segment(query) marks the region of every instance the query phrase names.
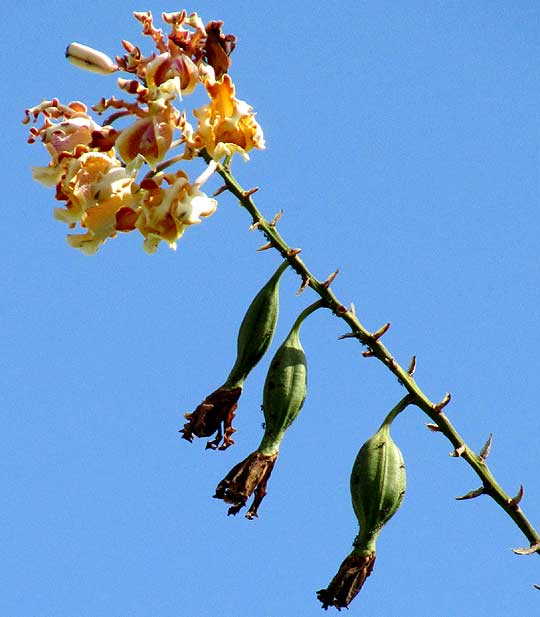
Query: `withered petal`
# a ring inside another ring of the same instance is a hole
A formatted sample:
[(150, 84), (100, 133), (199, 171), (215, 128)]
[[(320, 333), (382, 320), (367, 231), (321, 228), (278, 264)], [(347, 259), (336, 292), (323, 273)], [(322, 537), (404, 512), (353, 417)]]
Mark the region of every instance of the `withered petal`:
[(219, 80), (228, 70), (231, 64), (230, 56), (236, 45), (236, 37), (232, 35), (224, 35), (221, 29), (223, 21), (211, 21), (206, 26), (206, 30), (207, 36), (204, 48), (205, 58), (209, 65), (213, 67), (216, 79)]
[(242, 390), (240, 387), (229, 389), (221, 387), (205, 398), (193, 413), (184, 415), (188, 421), (180, 431), (183, 438), (191, 442), (194, 436), (199, 437), (209, 437), (216, 433), (216, 439), (207, 442), (207, 449), (225, 449), (235, 442), (230, 437), (236, 430), (231, 426)]
[(326, 610), (331, 606), (338, 609), (347, 608), (351, 602), (359, 592), (372, 571), (375, 563), (376, 556), (375, 552), (368, 554), (363, 554), (353, 551), (344, 559), (336, 575), (332, 580), (327, 589), (317, 590), (317, 597), (322, 604), (322, 608)]
[(228, 514), (237, 514), (253, 493), (254, 497), (253, 503), (246, 514), (246, 518), (251, 519), (258, 516), (258, 508), (267, 492), (266, 487), (279, 453), (266, 454), (257, 450), (235, 466), (231, 470), (217, 486), (214, 497), (233, 505), (228, 509)]

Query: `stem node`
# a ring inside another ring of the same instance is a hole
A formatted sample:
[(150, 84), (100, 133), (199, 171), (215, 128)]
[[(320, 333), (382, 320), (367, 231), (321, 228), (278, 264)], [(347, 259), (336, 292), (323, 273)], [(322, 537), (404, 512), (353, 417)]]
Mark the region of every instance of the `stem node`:
[(281, 208), (276, 215), (274, 217), (270, 223), (270, 227), (275, 228), (277, 224), (277, 223), (281, 218), (283, 214), (283, 210)]
[(310, 277), (303, 275), (302, 276), (302, 281), (301, 285), (296, 294), (297, 295), (301, 295), (309, 285), (311, 281)]
[(218, 196), (229, 189), (227, 185), (223, 185), (217, 189), (212, 195), (212, 197), (216, 197)]
[(448, 454), (452, 457), (461, 457), (464, 452), (465, 452), (466, 448), (465, 444), (460, 444), (462, 445), (458, 446), (455, 450)]
[(524, 495), (524, 488), (521, 484), (518, 492), (516, 496), (508, 500), (509, 505), (517, 509)]
[(339, 273), (339, 269), (336, 269), (335, 271), (331, 273), (328, 277), (321, 285), (327, 289), (328, 289)]
[(259, 191), (259, 187), (253, 187), (253, 188), (243, 191), (242, 196), (245, 199), (247, 199), (252, 195), (258, 191)]
[(438, 403), (433, 405), (432, 407), (435, 412), (440, 413), (443, 409), (451, 400), (451, 395), (450, 393), (446, 393), (446, 394), (442, 400)]
[(391, 324), (389, 323), (391, 322), (387, 322), (380, 328), (375, 332), (370, 335), (370, 338), (376, 341), (380, 339), (389, 329)]
[(466, 500), (476, 498), (486, 493), (485, 488), (482, 486), (467, 493), (461, 496), (459, 496), (454, 499), (458, 500)]
[(490, 433), (488, 438), (479, 455), (481, 462), (485, 462), (490, 453), (493, 438), (492, 437), (492, 433)]
[(358, 338), (358, 333), (356, 332), (348, 332), (338, 337), (338, 341), (339, 340), (350, 338)]
[[(512, 552), (519, 555), (529, 555), (534, 553), (537, 552), (540, 554), (540, 542), (534, 542), (528, 547), (524, 548), (512, 549)], [(535, 585), (535, 587), (537, 587), (538, 588), (539, 587)]]

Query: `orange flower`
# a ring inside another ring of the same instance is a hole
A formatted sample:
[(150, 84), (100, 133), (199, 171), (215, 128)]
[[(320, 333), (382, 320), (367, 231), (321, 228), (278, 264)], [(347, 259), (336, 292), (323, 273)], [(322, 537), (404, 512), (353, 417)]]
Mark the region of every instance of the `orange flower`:
[(236, 152), (240, 153), (244, 159), (249, 159), (247, 153), (254, 148), (264, 149), (265, 145), (262, 129), (256, 121), (252, 108), (244, 101), (235, 98), (235, 87), (229, 75), (225, 74), (220, 81), (207, 80), (205, 85), (211, 100), (209, 104), (193, 111), (199, 122), (196, 133), (193, 137), (193, 144), (196, 149), (205, 149), (215, 161), (225, 156), (229, 156)]
[[(136, 225), (145, 238), (144, 249), (149, 253), (154, 253), (161, 241), (167, 242), (172, 249), (176, 249), (176, 242), (183, 234), (186, 227), (202, 222), (200, 217), (207, 217), (214, 213), (218, 203), (199, 190), (199, 185), (195, 182), (192, 186), (188, 181), (187, 176), (183, 171), (179, 171), (174, 174), (160, 174), (151, 179), (143, 182), (141, 186), (146, 194), (141, 203), (141, 209)], [(162, 188), (161, 184), (164, 179), (171, 185), (167, 188)]]
[(71, 234), (67, 236), (68, 243), (73, 247), (79, 249), (87, 255), (94, 254), (105, 240), (116, 235), (116, 231), (129, 231), (135, 228), (134, 224), (138, 213), (130, 207), (135, 204), (133, 198), (129, 191), (123, 190), (112, 195), (107, 199), (88, 209), (83, 215), (81, 221), (81, 226), (89, 230), (84, 234)]
[[(93, 254), (106, 239), (115, 236), (118, 230), (127, 231), (134, 228), (134, 220), (138, 203), (133, 190), (133, 177), (128, 176), (118, 160), (106, 154), (97, 152), (86, 152), (78, 158), (67, 159), (67, 168), (65, 176), (57, 186), (57, 198), (66, 201), (66, 209), (55, 208), (55, 217), (73, 227), (78, 223), (88, 231), (84, 234), (68, 234), (68, 241), (71, 246), (81, 249), (85, 254)], [(132, 212), (132, 224), (128, 223), (127, 211)], [(121, 226), (117, 221), (117, 215), (122, 211)]]

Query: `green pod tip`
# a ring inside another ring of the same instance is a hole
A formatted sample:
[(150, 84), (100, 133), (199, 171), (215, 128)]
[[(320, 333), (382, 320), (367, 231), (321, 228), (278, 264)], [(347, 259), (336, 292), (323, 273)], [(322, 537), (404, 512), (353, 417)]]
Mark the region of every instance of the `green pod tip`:
[(273, 275), (257, 294), (247, 310), (239, 329), (237, 341), (237, 354), (235, 362), (225, 383), (224, 387), (241, 387), (248, 375), (261, 359), (269, 348), (274, 334), (278, 318), (279, 308), (279, 283), (282, 275), (289, 264), (287, 260), (281, 264)]

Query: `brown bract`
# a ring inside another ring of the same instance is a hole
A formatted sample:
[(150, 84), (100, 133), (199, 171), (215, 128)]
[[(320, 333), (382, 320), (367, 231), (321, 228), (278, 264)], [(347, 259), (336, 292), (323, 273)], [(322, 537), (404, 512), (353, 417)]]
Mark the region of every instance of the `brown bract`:
[(228, 511), (229, 515), (236, 515), (246, 503), (250, 496), (254, 493), (254, 500), (246, 514), (246, 518), (252, 519), (258, 516), (258, 508), (267, 492), (266, 487), (279, 453), (266, 454), (258, 450), (251, 454), (245, 459), (234, 467), (218, 485), (214, 497), (232, 504)]
[(351, 602), (359, 592), (368, 576), (370, 575), (373, 569), (376, 557), (375, 551), (369, 554), (361, 554), (356, 551), (352, 551), (345, 559), (341, 565), (338, 572), (329, 585), (327, 589), (319, 590), (316, 595), (322, 604), (322, 608), (327, 610), (331, 605), (341, 611), (341, 608), (347, 608)]
[[(231, 436), (236, 430), (231, 426), (237, 406), (237, 402), (243, 389), (239, 387), (229, 389), (221, 387), (206, 398), (192, 413), (188, 413), (184, 415), (188, 421), (180, 431), (184, 439), (192, 442), (194, 437), (208, 437), (217, 432), (216, 438), (208, 442), (206, 448), (224, 450), (234, 443)], [(219, 444), (223, 438), (223, 443)]]

